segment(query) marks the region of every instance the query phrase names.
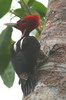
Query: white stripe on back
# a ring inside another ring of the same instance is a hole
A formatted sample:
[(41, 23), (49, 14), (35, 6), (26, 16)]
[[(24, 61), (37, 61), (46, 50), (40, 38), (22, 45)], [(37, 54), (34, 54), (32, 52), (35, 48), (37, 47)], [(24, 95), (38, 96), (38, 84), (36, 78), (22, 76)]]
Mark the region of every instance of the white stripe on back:
[(22, 49), (22, 45), (23, 41), (25, 38), (25, 36), (20, 42), (20, 49)]
[(15, 53), (16, 51), (17, 47), (16, 49), (16, 44), (15, 42), (13, 46)]

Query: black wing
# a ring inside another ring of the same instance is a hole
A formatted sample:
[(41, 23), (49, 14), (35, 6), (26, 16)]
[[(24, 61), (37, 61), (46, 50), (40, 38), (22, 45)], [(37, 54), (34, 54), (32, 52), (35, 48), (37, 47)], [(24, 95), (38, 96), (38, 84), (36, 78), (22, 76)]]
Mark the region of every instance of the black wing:
[(38, 53), (40, 49), (40, 47), (39, 43), (34, 37), (28, 36), (23, 39), (25, 40), (20, 39), (16, 44), (16, 46), (14, 49), (14, 44), (12, 45), (11, 50), (11, 60), (14, 68), (20, 79), (19, 82), (21, 85), (22, 90), (24, 94), (24, 95), (28, 95), (31, 91), (32, 92), (36, 84), (36, 80), (34, 72), (34, 70), (36, 63)]

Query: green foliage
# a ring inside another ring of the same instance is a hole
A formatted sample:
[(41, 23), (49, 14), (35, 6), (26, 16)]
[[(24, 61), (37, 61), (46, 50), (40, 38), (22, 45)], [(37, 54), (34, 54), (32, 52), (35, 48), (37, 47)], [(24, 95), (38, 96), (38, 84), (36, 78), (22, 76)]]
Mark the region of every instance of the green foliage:
[(0, 0), (0, 18), (1, 18), (9, 11), (11, 4), (12, 0)]
[(10, 52), (11, 38), (12, 28), (10, 27), (8, 27), (4, 30), (3, 30), (0, 36), (0, 74), (2, 74), (7, 67), (10, 60)]
[(41, 17), (45, 17), (47, 9), (43, 4), (37, 1), (34, 1), (36, 2), (32, 2), (34, 3), (30, 6), (39, 13)]
[(29, 8), (33, 3), (34, 2), (36, 1), (34, 0), (29, 0), (28, 3)]
[(30, 15), (28, 13), (23, 10), (25, 9), (19, 8), (17, 10), (16, 8), (13, 12), (13, 14), (14, 14), (19, 17), (21, 18), (22, 17)]
[[(16, 16), (18, 16), (18, 17), (23, 17), (27, 15), (30, 15), (30, 14), (39, 14), (41, 17), (44, 18), (46, 14), (47, 8), (43, 4), (35, 0), (26, 0), (24, 1), (24, 0), (20, 0), (19, 4), (20, 2), (21, 8), (16, 9), (12, 13), (15, 14)], [(22, 2), (23, 1), (23, 2)]]
[(9, 62), (8, 66), (4, 72), (1, 76), (2, 79), (5, 85), (10, 88), (13, 84), (15, 78), (15, 74), (14, 70), (12, 66), (12, 64), (13, 63)]
[[(12, 28), (10, 27), (6, 27), (8, 28), (4, 29), (0, 35), (0, 74), (4, 84), (8, 87), (10, 88), (13, 84), (15, 76), (15, 73), (12, 65), (10, 61), (10, 54), (11, 40)], [(13, 0), (0, 0), (0, 18), (1, 18), (10, 10), (12, 15), (13, 14), (16, 16), (21, 17), (19, 18), (30, 15), (31, 14), (39, 14), (41, 18), (41, 26), (40, 24), (39, 28), (41, 32), (42, 27), (44, 23), (43, 23), (44, 21), (47, 9), (43, 4), (35, 0), (19, 0), (19, 2), (16, 2), (20, 4), (20, 8), (14, 9), (14, 7), (11, 11), (10, 9), (12, 1)], [(40, 35), (36, 34), (35, 33), (35, 37), (37, 37)], [(38, 33), (37, 30), (34, 32)]]

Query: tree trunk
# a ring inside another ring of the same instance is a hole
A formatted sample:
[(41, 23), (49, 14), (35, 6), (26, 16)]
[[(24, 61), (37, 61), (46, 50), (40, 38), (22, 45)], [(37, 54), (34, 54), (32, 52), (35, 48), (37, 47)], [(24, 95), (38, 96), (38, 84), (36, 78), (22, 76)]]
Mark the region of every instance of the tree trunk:
[(38, 79), (37, 84), (33, 92), (27, 96), (22, 99), (25, 100), (66, 100), (66, 0), (49, 0), (49, 4), (48, 9), (46, 16), (46, 18), (44, 28), (39, 39), (41, 45), (41, 49), (46, 56), (42, 56), (43, 54), (39, 57), (39, 61), (40, 60), (38, 63), (37, 72)]

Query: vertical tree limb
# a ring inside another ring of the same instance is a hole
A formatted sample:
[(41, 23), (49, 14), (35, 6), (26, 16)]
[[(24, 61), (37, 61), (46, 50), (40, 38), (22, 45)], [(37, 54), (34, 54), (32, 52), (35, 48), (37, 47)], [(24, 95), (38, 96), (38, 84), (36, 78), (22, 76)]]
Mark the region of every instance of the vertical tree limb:
[(26, 97), (22, 99), (25, 100), (66, 100), (66, 0), (49, 0), (49, 4), (47, 13), (46, 18), (45, 25), (43, 30), (39, 39), (40, 40), (41, 48), (41, 49), (46, 57), (44, 56), (40, 56), (39, 59), (40, 60), (37, 65), (37, 73), (38, 79), (37, 84), (33, 92)]

